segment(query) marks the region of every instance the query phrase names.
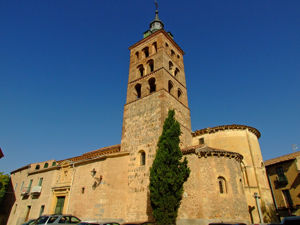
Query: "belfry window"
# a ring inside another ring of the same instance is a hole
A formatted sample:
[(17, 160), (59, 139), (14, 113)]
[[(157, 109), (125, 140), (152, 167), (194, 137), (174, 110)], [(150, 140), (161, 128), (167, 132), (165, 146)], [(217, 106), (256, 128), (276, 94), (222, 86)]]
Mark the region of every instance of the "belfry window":
[(154, 70), (154, 60), (152, 59), (150, 60), (149, 60), (147, 64), (148, 64), (148, 66), (149, 72), (153, 72)]
[(140, 165), (142, 166), (146, 164), (146, 153), (144, 151), (140, 151)]
[(148, 82), (149, 84), (150, 89), (150, 93), (157, 91), (156, 90), (156, 86), (155, 82), (156, 82), (155, 78), (150, 78)]
[(137, 98), (141, 98), (141, 84), (136, 84), (135, 86), (136, 94)]
[(151, 52), (156, 53), (157, 51), (157, 42), (154, 42), (152, 45), (152, 49), (153, 51)]
[(177, 95), (177, 96), (179, 100), (182, 95), (182, 91), (179, 89), (178, 88)]
[(144, 68), (142, 64), (137, 67), (139, 72), (140, 77), (144, 76)]
[(149, 47), (146, 47), (142, 50), (143, 52), (146, 59), (149, 55)]
[(169, 62), (169, 69), (171, 72), (173, 68), (173, 64), (170, 60)]
[(139, 52), (136, 52), (135, 54), (136, 56), (137, 61), (139, 58)]
[(172, 81), (169, 80), (168, 83), (168, 91), (170, 94), (173, 88), (173, 84)]
[(221, 195), (222, 194), (227, 193), (226, 181), (224, 177), (220, 176), (218, 178), (219, 191)]
[(177, 76), (179, 73), (179, 69), (177, 67), (174, 72), (174, 76)]
[(171, 51), (171, 56), (174, 56), (175, 54), (175, 53), (172, 49)]

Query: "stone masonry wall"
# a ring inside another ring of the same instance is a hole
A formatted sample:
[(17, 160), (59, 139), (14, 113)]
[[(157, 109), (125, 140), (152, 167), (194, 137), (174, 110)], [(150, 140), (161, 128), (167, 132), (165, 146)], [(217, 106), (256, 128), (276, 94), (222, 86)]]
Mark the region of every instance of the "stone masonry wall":
[[(33, 171), (31, 168), (24, 170), (12, 174), (11, 177), (15, 193), (16, 200), (13, 206), (7, 225), (19, 225), (24, 223), (28, 209), (28, 206), (31, 206), (29, 214), (28, 219), (33, 219), (37, 218), (40, 214), (41, 206), (43, 205), (45, 206), (44, 213), (50, 213), (51, 209), (51, 192), (52, 194), (51, 188), (54, 184), (57, 173), (57, 169), (51, 170), (43, 170), (36, 172), (38, 173), (33, 173), (29, 174), (28, 172)], [(31, 179), (33, 180), (31, 188), (31, 191), (34, 186), (37, 186), (40, 178), (43, 178), (42, 187), (40, 195), (34, 196), (30, 194), (26, 196), (21, 195), (21, 191), (28, 186)], [(23, 188), (21, 188), (23, 183), (24, 181)]]
[[(193, 137), (193, 143), (194, 145), (199, 143), (199, 138), (204, 138), (205, 144), (210, 147), (240, 153), (244, 158), (242, 163), (242, 167), (244, 172), (243, 179), (244, 183), (244, 187), (247, 199), (248, 205), (253, 209), (250, 214), (254, 224), (259, 222), (259, 217), (257, 208), (255, 200), (253, 196), (256, 191), (261, 198), (261, 203), (263, 202), (270, 211), (274, 210), (273, 202), (270, 189), (268, 183), (265, 168), (263, 162), (261, 151), (257, 137), (255, 134), (247, 130), (241, 130), (237, 129), (235, 130), (225, 130), (212, 133), (205, 134)], [(271, 218), (266, 214), (265, 217), (265, 222), (269, 222)]]
[[(88, 162), (83, 164), (75, 165), (75, 170), (72, 187), (71, 186), (69, 204), (67, 212), (68, 213), (78, 216), (81, 220), (88, 221), (118, 221), (122, 222), (125, 217), (128, 187), (127, 184), (127, 169), (128, 155), (111, 157), (100, 159), (96, 161)], [(90, 175), (92, 170), (96, 171), (94, 176)]]
[[(249, 223), (249, 219), (247, 203), (242, 184), (242, 173), (239, 162), (234, 158), (211, 156), (199, 158), (194, 154), (190, 154), (185, 156), (187, 157), (191, 171), (190, 177), (184, 186), (184, 191), (183, 198), (178, 217), (179, 223), (177, 224), (207, 224), (210, 222), (242, 222)], [(220, 176), (224, 177), (226, 181), (226, 192), (222, 194), (220, 192), (218, 180)]]

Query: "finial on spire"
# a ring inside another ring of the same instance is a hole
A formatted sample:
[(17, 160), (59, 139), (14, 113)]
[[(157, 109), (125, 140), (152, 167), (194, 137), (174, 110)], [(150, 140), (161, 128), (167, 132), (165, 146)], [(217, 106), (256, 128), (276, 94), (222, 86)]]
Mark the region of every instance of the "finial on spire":
[(150, 23), (150, 29), (145, 32), (144, 33), (144, 37), (146, 37), (158, 30), (160, 30), (164, 28), (164, 26), (163, 22), (159, 19), (158, 14), (158, 5), (157, 0), (154, 0), (155, 5), (156, 9), (155, 12), (155, 16), (154, 20)]
[(158, 11), (158, 5), (157, 0), (154, 1), (156, 7), (156, 11)]

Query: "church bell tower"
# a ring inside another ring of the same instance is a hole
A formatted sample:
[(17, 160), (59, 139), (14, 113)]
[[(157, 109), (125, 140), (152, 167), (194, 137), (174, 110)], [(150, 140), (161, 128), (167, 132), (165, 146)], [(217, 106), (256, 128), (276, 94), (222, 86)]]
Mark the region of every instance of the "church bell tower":
[(126, 103), (124, 107), (121, 147), (121, 151), (129, 152), (128, 173), (128, 192), (127, 220), (131, 221), (144, 220), (149, 219), (149, 191), (148, 191), (150, 168), (154, 159), (156, 152), (158, 140), (162, 132), (164, 121), (168, 114), (169, 109), (175, 109), (175, 117), (181, 126), (180, 147), (183, 148), (190, 146), (192, 141), (190, 111), (188, 106), (188, 102), (183, 58), (184, 52), (175, 42), (171, 33), (165, 31), (163, 22), (159, 19), (157, 7), (156, 6), (155, 18), (150, 24), (150, 28), (145, 32), (142, 40), (129, 47), (130, 53), (130, 61)]

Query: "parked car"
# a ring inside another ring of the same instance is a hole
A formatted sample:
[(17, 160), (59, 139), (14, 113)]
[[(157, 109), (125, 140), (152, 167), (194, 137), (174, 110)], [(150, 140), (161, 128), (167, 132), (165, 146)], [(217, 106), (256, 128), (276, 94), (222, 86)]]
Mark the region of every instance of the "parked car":
[(290, 216), (292, 217), (287, 217), (283, 218), (282, 223), (282, 224), (287, 225), (299, 225), (300, 223), (300, 216)]
[(72, 225), (80, 223), (81, 221), (80, 219), (72, 215), (42, 215), (44, 216), (40, 216), (35, 222), (34, 225), (45, 225), (49, 224), (54, 225), (59, 224)]
[(99, 225), (99, 223), (93, 222), (81, 222), (77, 225)]
[(247, 225), (244, 223), (220, 223), (222, 222), (218, 223), (219, 222), (215, 223), (209, 223), (209, 225)]
[(121, 225), (119, 223), (115, 222), (99, 222), (101, 223), (93, 222), (82, 222), (77, 225)]
[(115, 222), (107, 222), (103, 223), (98, 224), (100, 225), (121, 225), (119, 223)]
[(125, 223), (121, 224), (123, 225), (156, 225), (156, 223), (154, 222), (127, 222)]
[(30, 225), (34, 224), (34, 222), (38, 219), (31, 219), (26, 222), (21, 225)]

